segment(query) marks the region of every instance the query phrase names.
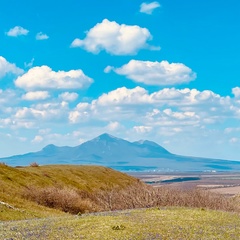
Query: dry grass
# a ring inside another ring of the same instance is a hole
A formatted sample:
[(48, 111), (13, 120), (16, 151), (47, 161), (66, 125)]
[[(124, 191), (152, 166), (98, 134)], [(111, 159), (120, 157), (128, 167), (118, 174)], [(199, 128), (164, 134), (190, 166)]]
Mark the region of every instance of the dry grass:
[[(0, 213), (0, 220), (11, 220), (31, 218), (53, 216), (65, 215), (64, 212), (69, 212), (73, 213), (68, 205), (70, 200), (66, 201), (66, 197), (62, 197), (69, 194), (73, 200), (75, 195), (74, 191), (76, 191), (78, 195), (84, 196), (89, 193), (93, 194), (98, 191), (109, 191), (114, 188), (123, 188), (139, 181), (135, 178), (108, 168), (96, 166), (90, 166), (56, 165), (33, 167), (11, 167), (4, 164), (0, 164), (0, 200), (22, 210), (23, 211), (17, 211), (10, 209), (1, 206)], [(28, 198), (22, 196), (31, 190), (34, 194), (44, 195), (47, 191), (49, 199), (55, 199), (54, 202), (53, 208), (45, 207), (52, 204), (50, 204), (50, 200), (47, 204), (40, 200), (36, 200), (36, 196), (31, 200)], [(81, 212), (95, 207), (90, 204), (88, 208), (89, 200), (86, 201), (81, 198), (80, 205), (84, 207), (79, 207), (79, 202), (77, 205)], [(61, 203), (57, 202), (58, 197), (60, 199), (65, 199), (66, 207)]]
[(30, 162), (30, 167), (39, 167), (39, 164), (36, 162), (32, 162), (31, 164)]
[(10, 209), (4, 208), (0, 211), (0, 220), (9, 220), (38, 217), (51, 216), (57, 216), (61, 213), (67, 212), (73, 214), (89, 212), (107, 211), (129, 209), (168, 206), (193, 207), (229, 211), (235, 211), (239, 212), (239, 203), (236, 198), (229, 198), (204, 190), (181, 190), (174, 188), (166, 187), (154, 188), (141, 182), (137, 179), (108, 168), (93, 166), (47, 166), (31, 167), (13, 168), (0, 163), (0, 200), (22, 210), (16, 213)]
[(81, 213), (101, 211), (108, 211), (130, 209), (168, 206), (189, 207), (193, 207), (207, 209), (239, 212), (239, 204), (236, 204), (233, 199), (204, 190), (195, 189), (191, 190), (180, 190), (175, 188), (163, 187), (157, 189), (139, 182), (125, 188), (114, 188), (109, 191), (100, 191), (92, 193), (84, 191), (79, 191), (76, 189), (72, 189), (56, 187), (37, 189), (28, 188), (24, 193), (24, 196), (31, 200), (48, 207), (57, 209), (74, 214)]
[(75, 190), (64, 187), (65, 188), (59, 187), (48, 187), (39, 189), (39, 188), (30, 187), (25, 190), (23, 196), (28, 199), (37, 203), (38, 204), (51, 208), (53, 208), (66, 212), (73, 214), (76, 214), (91, 211), (91, 212), (96, 211), (98, 210), (96, 205), (95, 204), (90, 198), (84, 197), (84, 194), (82, 195)]

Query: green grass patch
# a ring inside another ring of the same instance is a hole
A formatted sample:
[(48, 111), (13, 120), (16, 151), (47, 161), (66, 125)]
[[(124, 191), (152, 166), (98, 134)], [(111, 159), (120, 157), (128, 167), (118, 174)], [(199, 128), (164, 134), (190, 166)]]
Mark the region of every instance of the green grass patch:
[(240, 218), (238, 214), (219, 211), (187, 208), (166, 207), (164, 208), (157, 208), (137, 210), (131, 210), (116, 212), (102, 213), (98, 215), (89, 215), (75, 216), (60, 218), (45, 218), (45, 219), (9, 222), (0, 223), (0, 239), (54, 239), (118, 239), (167, 239), (192, 239), (240, 239)]

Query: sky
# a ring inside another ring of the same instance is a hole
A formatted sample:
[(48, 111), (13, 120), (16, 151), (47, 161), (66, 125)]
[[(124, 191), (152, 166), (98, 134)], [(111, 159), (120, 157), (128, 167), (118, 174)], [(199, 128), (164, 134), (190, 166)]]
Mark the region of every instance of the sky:
[(57, 1), (7, 0), (0, 3), (0, 158), (39, 150), (50, 143), (59, 146), (76, 146), (105, 132), (117, 137), (132, 141), (146, 139), (154, 141), (173, 153), (182, 155), (235, 160), (240, 160), (240, 16), (239, 12), (240, 4), (239, 0), (207, 0), (197, 1), (161, 0), (157, 1), (125, 0), (120, 1), (98, 0), (61, 0)]

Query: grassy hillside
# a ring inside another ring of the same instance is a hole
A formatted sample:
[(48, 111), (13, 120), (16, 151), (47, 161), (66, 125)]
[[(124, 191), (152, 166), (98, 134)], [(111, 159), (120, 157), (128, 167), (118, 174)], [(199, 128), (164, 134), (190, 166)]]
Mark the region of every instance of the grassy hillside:
[(187, 239), (191, 240), (202, 239), (227, 239), (235, 240), (240, 239), (240, 218), (238, 214), (216, 211), (200, 209), (184, 208), (165, 208), (157, 208), (106, 213), (102, 213), (97, 215), (89, 215), (54, 218), (48, 218), (44, 219), (27, 221), (7, 222), (0, 223), (0, 239), (47, 239), (51, 240), (56, 239), (92, 239), (110, 240), (113, 239), (135, 239), (139, 240), (148, 239), (160, 239), (164, 240), (175, 239)]
[[(0, 163), (0, 239), (133, 239), (240, 239), (239, 198), (232, 199), (206, 191), (196, 189), (184, 191), (167, 187), (155, 188), (144, 184), (135, 178), (108, 168), (95, 166), (73, 166), (63, 165), (47, 166), (23, 167), (13, 168)], [(139, 210), (115, 211), (125, 209), (135, 209)], [(88, 212), (97, 212), (99, 213), (84, 214)], [(21, 220), (11, 222), (6, 220)], [(214, 211), (212, 209), (221, 211)]]
[(113, 170), (108, 168), (96, 166), (77, 166), (59, 165), (32, 167), (21, 167), (15, 168), (0, 164), (0, 201), (10, 205), (0, 204), (0, 220), (12, 220), (38, 217), (57, 216), (65, 214), (61, 211), (47, 207), (48, 203), (39, 202), (39, 194), (51, 194), (55, 199), (55, 197), (67, 200), (73, 195), (80, 192), (85, 194), (97, 192), (101, 190), (110, 191), (115, 188), (120, 189), (136, 183), (138, 182), (138, 180), (125, 174)]

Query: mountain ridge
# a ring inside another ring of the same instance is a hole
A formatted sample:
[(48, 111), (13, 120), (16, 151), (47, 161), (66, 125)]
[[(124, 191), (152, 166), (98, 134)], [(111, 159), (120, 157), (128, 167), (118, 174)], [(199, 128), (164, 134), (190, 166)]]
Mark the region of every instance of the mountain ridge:
[(0, 158), (0, 162), (5, 162), (10, 165), (28, 165), (32, 162), (36, 162), (40, 164), (87, 164), (107, 166), (122, 171), (240, 171), (240, 162), (227, 160), (202, 158), (198, 157), (181, 156), (172, 153), (155, 142), (147, 140), (142, 140), (131, 142), (114, 136), (107, 133), (104, 133), (96, 137), (77, 146), (73, 147), (65, 146), (59, 147), (53, 144), (49, 144), (37, 152), (28, 153), (5, 158)]

